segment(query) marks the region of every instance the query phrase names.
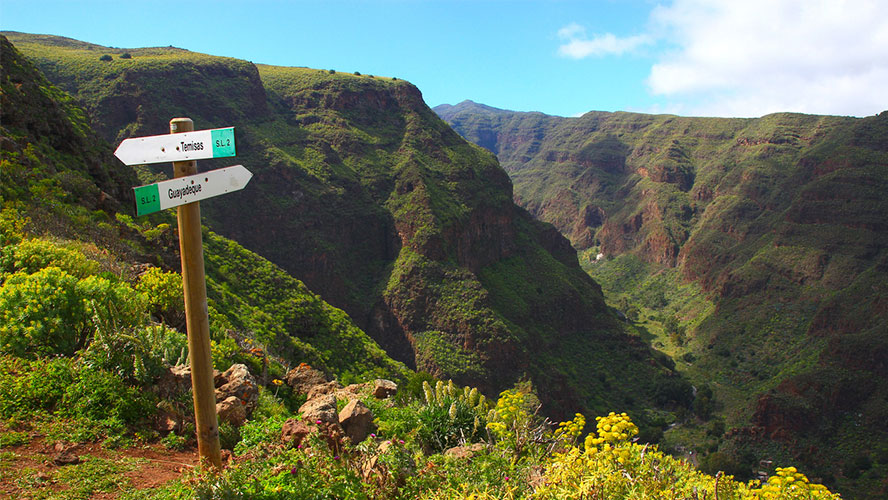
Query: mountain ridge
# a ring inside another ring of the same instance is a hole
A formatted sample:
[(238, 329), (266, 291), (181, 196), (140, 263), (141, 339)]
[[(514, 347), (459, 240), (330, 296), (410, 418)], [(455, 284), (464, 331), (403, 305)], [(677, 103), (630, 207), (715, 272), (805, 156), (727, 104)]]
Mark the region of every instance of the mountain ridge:
[[(720, 449), (740, 456), (750, 446), (762, 446), (767, 438), (833, 477), (855, 476), (855, 455), (878, 453), (879, 446), (852, 452), (843, 440), (859, 441), (866, 432), (885, 437), (883, 393), (870, 380), (884, 380), (883, 364), (863, 352), (885, 352), (887, 318), (885, 313), (886, 203), (888, 113), (862, 118), (777, 113), (758, 118), (690, 118), (667, 115), (591, 112), (575, 119), (489, 111), (468, 106), (438, 109), (444, 118), (465, 137), (494, 150), (514, 181), (516, 202), (540, 219), (553, 223), (580, 250), (584, 268), (601, 283), (614, 305), (631, 313), (694, 382), (712, 381), (716, 397), (727, 407), (727, 425), (737, 427)], [(841, 425), (854, 413), (868, 422), (858, 436)], [(831, 458), (818, 460), (804, 454), (806, 445)], [(872, 391), (850, 391), (855, 385)]]
[[(426, 106), (418, 89), (403, 80), (314, 69), (273, 67), (201, 54), (127, 49), (131, 59), (98, 60), (108, 49), (84, 50), (52, 47), (19, 35), (12, 40), (55, 82), (82, 102), (104, 137), (111, 141), (134, 135), (160, 134), (166, 122), (158, 117), (190, 115), (198, 128), (237, 125), (239, 160), (255, 171), (249, 189), (226, 196), (226, 204), (207, 204), (203, 210), (209, 225), (279, 265), (346, 312), (393, 356), (413, 367), (494, 393), (525, 378), (537, 387), (548, 410), (565, 412), (569, 407), (605, 409), (624, 387), (638, 390), (637, 405), (649, 398), (656, 380), (675, 376), (623, 328), (604, 304), (599, 288), (578, 267), (576, 257), (563, 237), (512, 205), (511, 183), (492, 155), (460, 138)], [(615, 374), (585, 381), (578, 373), (609, 370)], [(173, 89), (164, 84), (183, 70), (190, 76)], [(647, 375), (636, 381), (620, 375), (634, 369)], [(200, 162), (202, 169), (219, 162)], [(155, 169), (142, 174), (158, 176)]]

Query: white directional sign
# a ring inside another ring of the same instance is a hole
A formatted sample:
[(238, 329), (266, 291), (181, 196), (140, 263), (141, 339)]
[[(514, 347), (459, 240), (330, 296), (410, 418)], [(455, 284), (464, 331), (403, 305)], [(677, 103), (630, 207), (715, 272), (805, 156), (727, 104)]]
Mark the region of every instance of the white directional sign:
[(236, 156), (234, 127), (127, 139), (121, 142), (114, 154), (126, 165), (135, 165), (192, 160), (205, 159)]
[(194, 175), (177, 178), (170, 180), (134, 188), (136, 211), (139, 216), (198, 201), (230, 192), (243, 189), (252, 177), (252, 173), (240, 164)]

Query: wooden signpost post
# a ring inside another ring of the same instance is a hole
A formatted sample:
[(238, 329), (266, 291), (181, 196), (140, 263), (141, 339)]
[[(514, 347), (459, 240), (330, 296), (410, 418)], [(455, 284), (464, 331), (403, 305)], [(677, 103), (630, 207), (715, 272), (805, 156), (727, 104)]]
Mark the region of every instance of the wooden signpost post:
[(175, 118), (170, 121), (170, 135), (125, 139), (114, 153), (126, 165), (173, 162), (175, 179), (154, 184), (134, 188), (137, 214), (141, 215), (177, 206), (181, 263), (184, 291), (188, 343), (199, 454), (218, 468), (222, 468), (210, 341), (208, 311), (202, 242), (199, 200), (241, 189), (249, 182), (252, 174), (240, 165), (198, 174), (195, 160), (199, 159), (235, 156), (234, 128), (194, 131), (191, 118)]

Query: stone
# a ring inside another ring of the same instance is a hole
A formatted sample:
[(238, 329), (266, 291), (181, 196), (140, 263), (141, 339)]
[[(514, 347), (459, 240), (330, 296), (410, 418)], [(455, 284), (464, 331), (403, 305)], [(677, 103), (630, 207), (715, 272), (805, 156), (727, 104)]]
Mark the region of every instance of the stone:
[(243, 404), (246, 414), (246, 419), (250, 416), (258, 404), (259, 390), (255, 379), (244, 364), (234, 364), (222, 374), (222, 378), (226, 382), (215, 390), (217, 401), (224, 401), (233, 396), (239, 399)]
[[(155, 392), (163, 398), (173, 398), (178, 395), (191, 391), (191, 368), (189, 364), (171, 366), (167, 371), (162, 374), (156, 384)], [(215, 369), (213, 370), (215, 387), (219, 387), (224, 381), (222, 377), (222, 373)]]
[(281, 436), (284, 443), (294, 447), (298, 447), (306, 437), (313, 431), (313, 427), (308, 425), (304, 422), (294, 418), (289, 419), (282, 425)]
[(219, 420), (227, 422), (236, 427), (242, 426), (248, 417), (246, 407), (243, 401), (236, 396), (230, 396), (216, 404), (216, 412)]
[(318, 396), (329, 394), (336, 394), (338, 390), (344, 389), (338, 381), (332, 381), (316, 385), (309, 389), (307, 395), (307, 399), (309, 400), (313, 399)]
[(355, 399), (348, 403), (339, 414), (339, 422), (346, 434), (351, 440), (353, 444), (361, 443), (370, 432), (372, 426), (373, 416), (371, 410), (359, 400)]
[(327, 383), (328, 379), (325, 374), (321, 371), (313, 368), (309, 365), (303, 363), (291, 370), (285, 375), (284, 380), (296, 393), (307, 395), (310, 389), (318, 385)]
[(394, 395), (397, 391), (397, 384), (392, 381), (384, 379), (376, 379), (374, 382), (373, 394), (375, 398), (380, 399), (384, 399)]
[(474, 444), (462, 446), (457, 446), (449, 449), (444, 452), (445, 456), (448, 456), (459, 459), (470, 459), (476, 454), (484, 450), (484, 445), (480, 443), (474, 443)]
[(337, 415), (336, 398), (331, 394), (319, 396), (306, 402), (299, 408), (299, 412), (303, 415), (303, 421), (314, 424), (319, 421), (323, 423), (338, 424), (339, 420)]
[(80, 459), (78, 453), (82, 448), (82, 445), (72, 444), (68, 444), (61, 442), (56, 442), (53, 447), (54, 454), (53, 459), (53, 463), (58, 466), (75, 465), (80, 463)]

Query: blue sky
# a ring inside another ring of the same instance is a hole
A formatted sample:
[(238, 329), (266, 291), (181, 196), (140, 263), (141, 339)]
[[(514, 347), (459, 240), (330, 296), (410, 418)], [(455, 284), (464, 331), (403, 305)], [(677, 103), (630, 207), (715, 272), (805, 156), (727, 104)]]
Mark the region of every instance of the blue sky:
[(572, 116), (593, 110), (619, 110), (699, 116), (757, 116), (778, 111), (867, 116), (888, 109), (888, 0), (625, 0), (517, 0), (248, 1), (202, 0), (167, 2), (0, 0), (0, 29), (65, 36), (102, 45), (129, 48), (172, 45), (194, 51), (276, 65), (302, 66), (405, 78), (418, 86), (430, 106), (469, 99), (500, 108)]

